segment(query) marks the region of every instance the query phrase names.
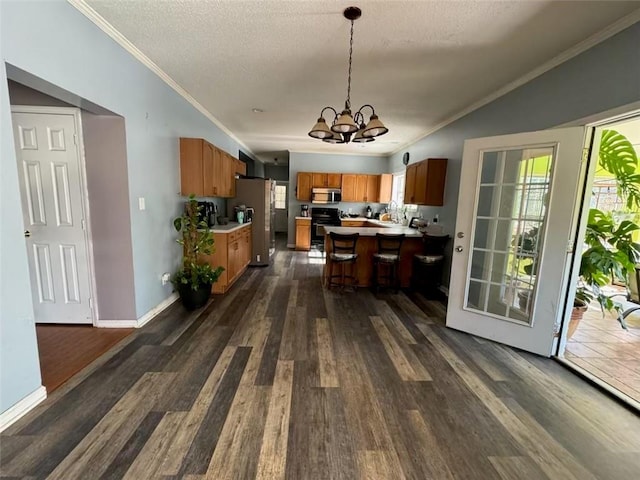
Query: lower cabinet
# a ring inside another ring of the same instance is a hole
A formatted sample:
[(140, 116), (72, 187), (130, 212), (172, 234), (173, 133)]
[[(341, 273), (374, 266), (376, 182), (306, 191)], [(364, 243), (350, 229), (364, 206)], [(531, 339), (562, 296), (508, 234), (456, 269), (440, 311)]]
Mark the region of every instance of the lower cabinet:
[(297, 218), (295, 222), (296, 226), (296, 230), (295, 247), (296, 250), (310, 250), (311, 244), (311, 218), (305, 218), (299, 219)]
[(213, 267), (222, 266), (225, 270), (211, 289), (213, 293), (225, 293), (242, 274), (250, 262), (252, 253), (251, 244), (251, 223), (231, 232), (214, 233), (215, 245), (215, 251), (213, 255), (205, 256), (207, 260)]

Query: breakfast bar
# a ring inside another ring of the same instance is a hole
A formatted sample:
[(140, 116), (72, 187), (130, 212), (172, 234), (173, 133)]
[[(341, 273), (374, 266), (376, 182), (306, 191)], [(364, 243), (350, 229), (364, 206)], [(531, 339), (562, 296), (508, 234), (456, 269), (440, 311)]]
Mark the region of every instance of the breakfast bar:
[[(376, 233), (391, 234), (404, 234), (405, 237), (401, 248), (399, 274), (401, 287), (409, 287), (411, 277), (413, 254), (422, 254), (423, 248), (422, 233), (416, 229), (392, 224), (391, 226), (371, 227), (349, 227), (325, 226), (325, 238), (324, 247), (327, 257), (332, 251), (332, 244), (329, 233), (333, 232), (345, 235), (358, 233), (359, 237), (357, 243), (356, 252), (358, 256), (356, 263), (357, 277), (357, 285), (361, 287), (368, 287), (372, 285), (373, 263), (373, 255), (378, 250)], [(328, 266), (325, 262), (323, 274), (325, 280), (328, 274)]]

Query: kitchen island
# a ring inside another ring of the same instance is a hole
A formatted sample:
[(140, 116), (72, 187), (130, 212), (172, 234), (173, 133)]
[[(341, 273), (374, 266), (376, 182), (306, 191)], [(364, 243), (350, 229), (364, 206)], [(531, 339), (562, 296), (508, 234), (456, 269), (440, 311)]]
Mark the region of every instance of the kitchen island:
[[(406, 234), (402, 246), (399, 270), (400, 282), (401, 287), (408, 287), (410, 283), (413, 258), (414, 254), (421, 254), (423, 250), (422, 233), (417, 230), (395, 224), (389, 224), (389, 226), (373, 227), (325, 227), (325, 241), (324, 248), (327, 256), (332, 252), (332, 246), (329, 233), (334, 232), (340, 234), (359, 234), (356, 250), (358, 257), (356, 262), (357, 276), (357, 284), (361, 287), (367, 287), (372, 285), (373, 263), (373, 254), (378, 251), (376, 233), (391, 234)], [(328, 266), (326, 262), (323, 273), (325, 281), (328, 274)]]

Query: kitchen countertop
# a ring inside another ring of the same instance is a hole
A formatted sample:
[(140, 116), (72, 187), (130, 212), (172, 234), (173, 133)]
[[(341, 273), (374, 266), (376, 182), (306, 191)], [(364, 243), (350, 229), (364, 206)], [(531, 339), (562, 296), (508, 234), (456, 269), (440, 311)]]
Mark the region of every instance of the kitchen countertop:
[(351, 234), (358, 233), (362, 236), (374, 236), (378, 233), (389, 234), (405, 234), (406, 238), (422, 238), (422, 233), (418, 230), (395, 224), (390, 225), (392, 226), (381, 226), (380, 228), (370, 227), (341, 227), (325, 226), (324, 229), (326, 234), (333, 232), (341, 234)]
[(251, 222), (245, 223), (240, 224), (236, 222), (230, 222), (225, 225), (216, 225), (209, 230), (214, 233), (229, 233), (242, 228), (246, 226), (251, 225)]
[(298, 220), (311, 220), (311, 217), (309, 216), (306, 217), (302, 216), (296, 216), (295, 219)]

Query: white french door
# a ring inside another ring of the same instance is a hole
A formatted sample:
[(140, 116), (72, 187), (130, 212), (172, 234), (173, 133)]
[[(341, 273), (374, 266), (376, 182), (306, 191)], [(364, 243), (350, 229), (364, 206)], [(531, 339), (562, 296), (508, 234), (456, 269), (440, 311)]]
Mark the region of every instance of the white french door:
[(548, 357), (552, 352), (555, 335), (562, 320), (574, 232), (578, 193), (584, 174), (585, 127), (577, 127), (467, 140), (464, 147), (447, 315), (447, 326)]
[[(29, 110), (40, 108), (51, 112), (57, 109), (38, 107), (14, 107), (12, 115), (22, 202), (22, 207), (31, 281), (35, 319), (37, 323), (93, 324), (88, 248), (85, 219), (83, 179), (78, 136), (79, 115), (72, 113), (33, 113)], [(72, 109), (58, 109), (63, 112)]]

